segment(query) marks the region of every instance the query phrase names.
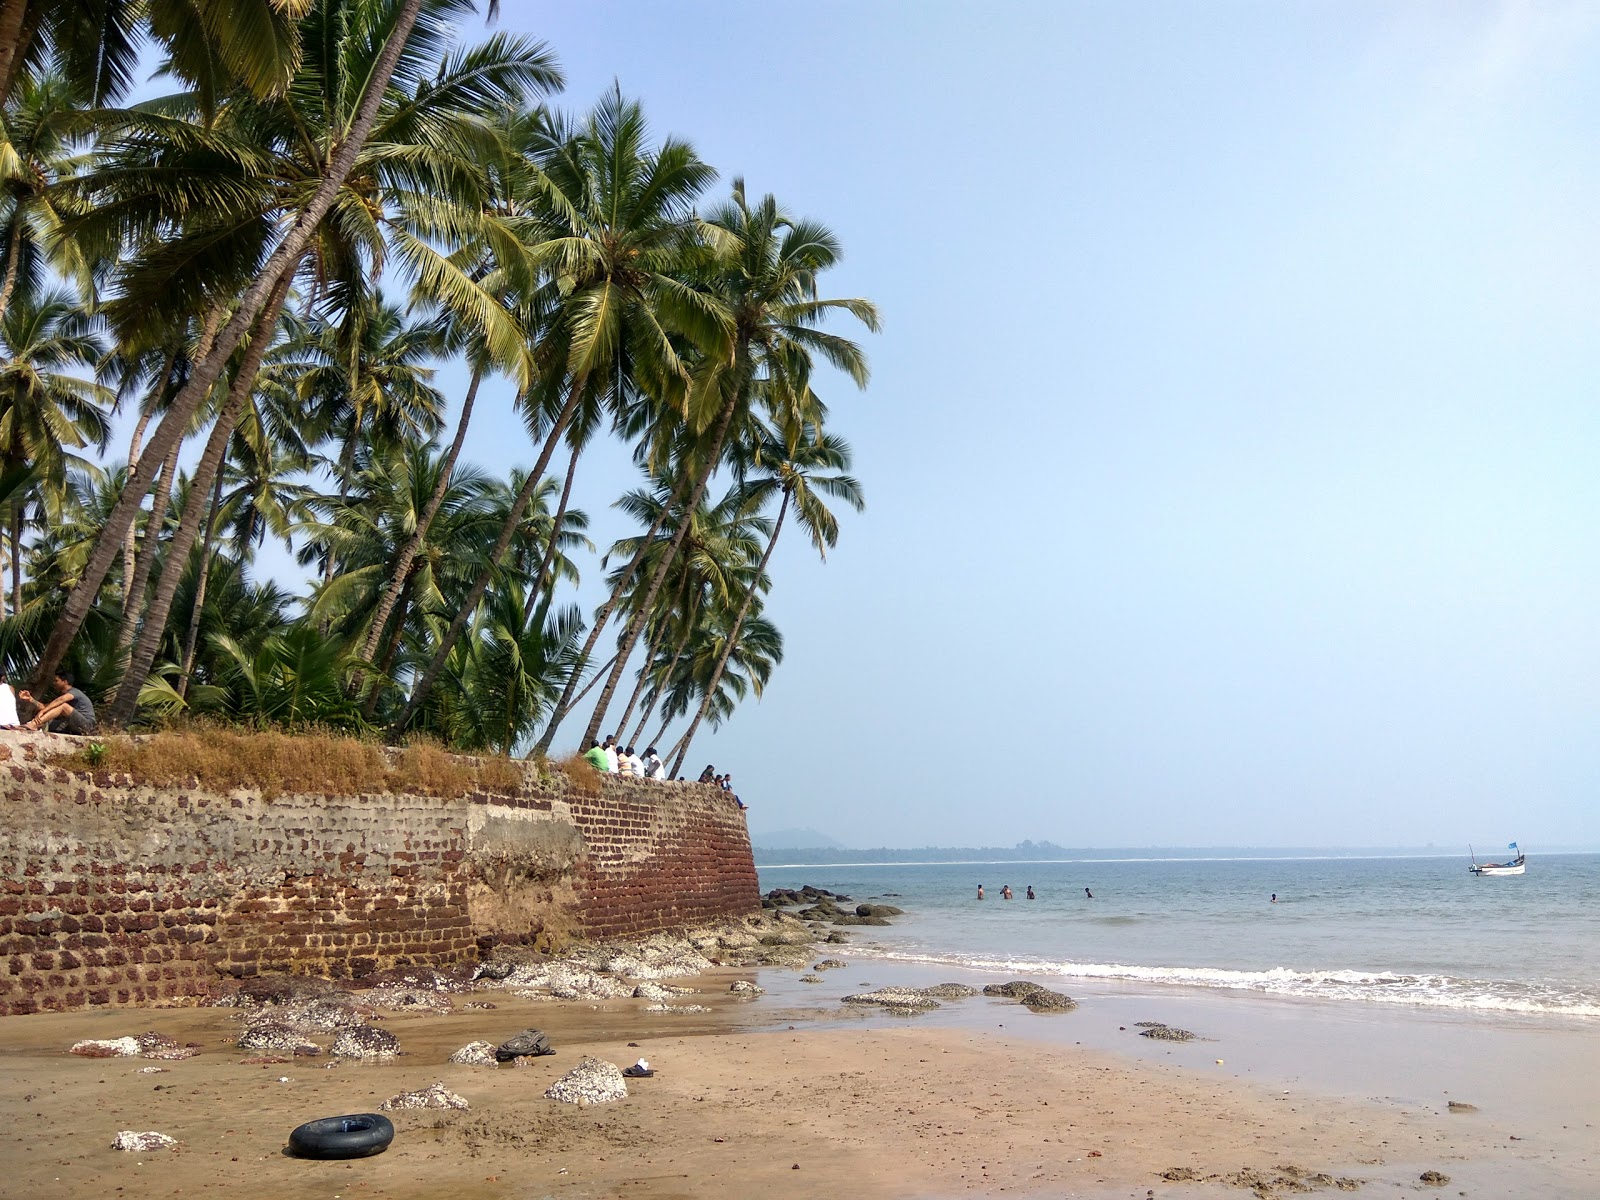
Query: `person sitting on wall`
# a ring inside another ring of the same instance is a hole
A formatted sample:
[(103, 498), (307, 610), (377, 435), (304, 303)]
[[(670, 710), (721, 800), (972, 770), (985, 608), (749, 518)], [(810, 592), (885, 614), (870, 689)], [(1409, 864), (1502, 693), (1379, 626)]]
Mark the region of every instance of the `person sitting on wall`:
[(595, 770), (601, 773), (608, 773), (610, 768), (604, 749), (600, 742), (596, 741), (582, 756)]
[[(53, 681), (59, 693), (57, 697), (42, 706), (26, 727), (35, 731), (47, 728), (51, 732), (85, 735), (95, 732), (97, 724), (93, 703), (84, 692), (73, 685), (67, 676), (58, 674)], [(25, 690), (20, 697), (30, 700), (34, 698)]]
[(666, 771), (664, 763), (659, 756), (656, 747), (652, 746), (648, 748), (644, 759), (645, 775), (648, 779), (660, 781), (665, 779)]
[(646, 774), (644, 761), (637, 753), (635, 747), (629, 746), (625, 752), (629, 761), (629, 769), (632, 776), (638, 778), (644, 778)]
[(715, 783), (717, 779), (713, 764), (707, 764), (698, 780), (700, 784)]
[(21, 720), (18, 711), (16, 695), (8, 681), (8, 675), (4, 670), (0, 670), (0, 728), (13, 729), (20, 726)]
[(607, 736), (602, 746), (602, 751), (607, 761), (609, 773), (617, 773), (619, 766), (619, 758), (616, 735), (612, 734)]
[(617, 747), (617, 774), (631, 777), (633, 773), (633, 761), (631, 753), (627, 750)]

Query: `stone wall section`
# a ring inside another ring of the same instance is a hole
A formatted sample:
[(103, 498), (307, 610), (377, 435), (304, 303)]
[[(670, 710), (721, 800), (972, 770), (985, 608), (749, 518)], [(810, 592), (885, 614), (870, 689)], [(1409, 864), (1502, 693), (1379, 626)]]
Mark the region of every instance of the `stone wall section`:
[(108, 773), (76, 773), (51, 765), (48, 755), (67, 740), (0, 732), (0, 1014), (157, 1002), (212, 994), (221, 979), (282, 971), (354, 978), (392, 967), (426, 965), (445, 968), (472, 961), (493, 942), (648, 933), (756, 911), (760, 896), (743, 813), (728, 795), (708, 786), (605, 779), (597, 795), (580, 791), (560, 775), (542, 777), (530, 769), (516, 794), (451, 798), (379, 793), (355, 796), (216, 794), (189, 788), (154, 789)]

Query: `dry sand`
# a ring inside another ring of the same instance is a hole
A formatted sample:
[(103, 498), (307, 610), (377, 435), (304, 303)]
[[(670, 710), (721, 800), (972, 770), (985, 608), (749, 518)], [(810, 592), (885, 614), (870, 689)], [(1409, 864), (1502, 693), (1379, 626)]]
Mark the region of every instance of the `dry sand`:
[[(1498, 1196), (1484, 1133), (1437, 1114), (1331, 1098), (1285, 1097), (1261, 1085), (1092, 1049), (990, 1031), (876, 1016), (822, 1028), (816, 1019), (838, 1016), (832, 1003), (810, 1012), (769, 999), (740, 1005), (718, 995), (727, 980), (703, 980), (712, 1014), (646, 1014), (641, 1001), (539, 1002), (490, 993), (495, 1010), (388, 1017), (407, 1054), (380, 1066), (315, 1058), (260, 1066), (232, 1045), (238, 1015), (227, 1009), (132, 1010), (7, 1018), (0, 1022), (0, 1114), (6, 1122), (0, 1195), (40, 1197), (461, 1197), (925, 1197), (968, 1196), (1173, 1197), (1335, 1195), (1343, 1188), (1364, 1196), (1417, 1195), (1419, 1171), (1433, 1167), (1458, 1181), (1426, 1194)], [(298, 1161), (282, 1152), (290, 1128), (315, 1117), (374, 1110), (386, 1096), (437, 1081), (471, 1101), (469, 1112), (393, 1112), (397, 1135), (391, 1150), (375, 1158), (339, 1163)], [(581, 1108), (545, 1100), (544, 1088), (586, 1053), (624, 1065), (644, 1055), (659, 1072), (617, 1103)], [(193, 1060), (154, 1064), (140, 1058), (84, 1059), (65, 1054), (75, 1039), (140, 1033), (148, 1028), (206, 1048)], [(472, 1068), (446, 1063), (448, 1053), (472, 1039), (498, 1041), (531, 1024), (547, 1031), (559, 1053), (522, 1068)], [(180, 1139), (177, 1149), (132, 1155), (108, 1148), (123, 1129), (160, 1131)], [(1476, 1164), (1475, 1191), (1457, 1186)], [(1027, 1020), (1071, 1022), (1068, 1014)]]

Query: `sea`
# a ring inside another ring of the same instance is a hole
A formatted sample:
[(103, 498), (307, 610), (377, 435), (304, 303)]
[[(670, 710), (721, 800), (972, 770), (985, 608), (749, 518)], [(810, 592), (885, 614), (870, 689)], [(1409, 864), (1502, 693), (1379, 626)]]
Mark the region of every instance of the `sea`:
[[(1464, 856), (1410, 857), (1163, 858), (986, 863), (923, 863), (763, 866), (758, 870), (763, 889), (809, 885), (906, 910), (891, 926), (853, 929), (849, 954), (1039, 979), (1117, 981), (1251, 992), (1273, 997), (1473, 1012), (1483, 1016), (1600, 1018), (1600, 854), (1530, 854), (1525, 876), (1474, 877)], [(1000, 898), (1008, 884), (1016, 899)]]

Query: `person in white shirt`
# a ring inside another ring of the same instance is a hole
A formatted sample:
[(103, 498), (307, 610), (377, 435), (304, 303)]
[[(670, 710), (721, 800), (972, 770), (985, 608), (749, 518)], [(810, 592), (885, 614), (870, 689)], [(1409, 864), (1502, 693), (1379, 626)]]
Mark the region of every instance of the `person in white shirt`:
[(635, 775), (635, 767), (637, 760), (630, 749), (626, 749), (619, 752), (618, 761), (618, 773), (631, 778)]
[(5, 672), (0, 671), (0, 728), (13, 728), (21, 724), (16, 702), (16, 697)]
[(646, 773), (644, 761), (640, 757), (633, 746), (629, 746), (626, 752), (628, 760), (628, 770), (633, 777), (644, 778)]
[(659, 781), (665, 779), (665, 765), (659, 756), (656, 748), (652, 746), (648, 748), (643, 762), (646, 778)]
[(620, 765), (620, 757), (616, 745), (616, 735), (607, 735), (602, 748), (608, 764), (609, 773), (617, 773)]

